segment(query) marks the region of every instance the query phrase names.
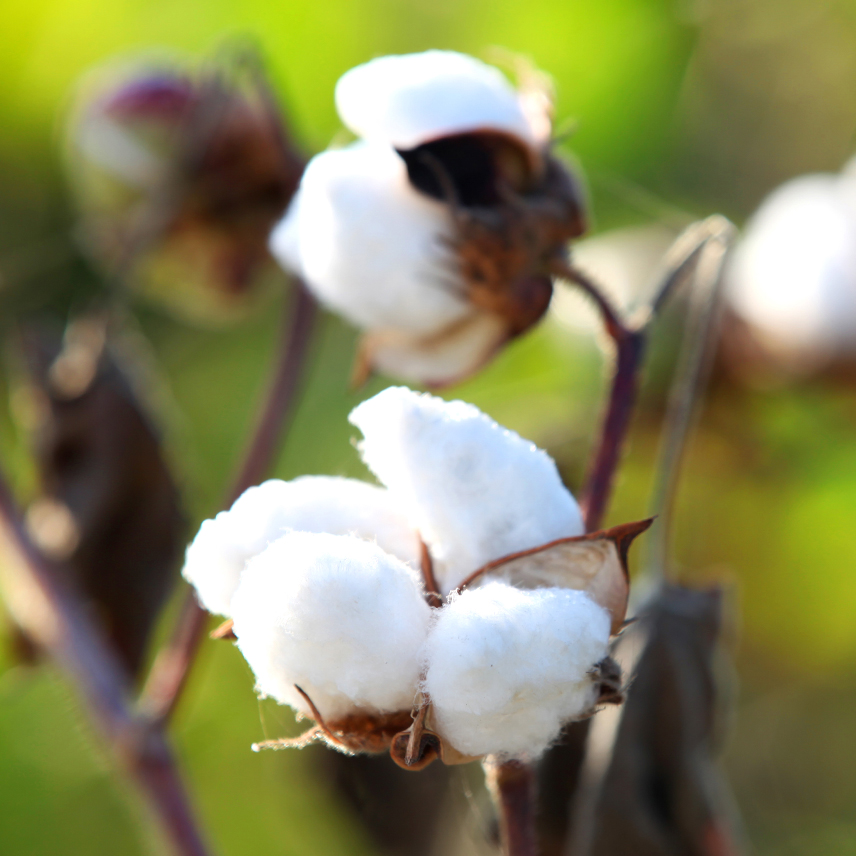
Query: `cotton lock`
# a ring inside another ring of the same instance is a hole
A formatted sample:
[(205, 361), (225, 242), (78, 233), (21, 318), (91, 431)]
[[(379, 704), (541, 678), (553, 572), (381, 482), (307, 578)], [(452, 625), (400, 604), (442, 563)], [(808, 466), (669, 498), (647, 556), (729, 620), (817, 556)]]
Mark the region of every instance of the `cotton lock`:
[(204, 521), (197, 535), (188, 548), (182, 574), (195, 588), (201, 602), (209, 612), (231, 617), (231, 600), (247, 561), (259, 553), (288, 530), (350, 534), (376, 542), (388, 553), (415, 567), (419, 566), (420, 546), (418, 536), (398, 509), (396, 501), (382, 488), (357, 480), (325, 476), (304, 476), (289, 482), (273, 479), (245, 491), (228, 511), (221, 512), (212, 520)]
[(431, 611), (424, 599), (419, 578), (413, 569), (373, 544), (351, 536), (292, 532), (281, 537), (249, 562), (232, 601), (234, 630), (241, 651), (254, 671), (259, 691), (306, 714), (312, 714), (305, 700), (295, 688), (296, 684), (310, 697), (323, 716), (332, 720), (357, 708), (373, 711), (409, 710), (416, 692), (419, 675), (418, 652), (424, 641)]
[(563, 484), (552, 459), (530, 442), (496, 423), (472, 405), (459, 401), (447, 402), (427, 394), (419, 394), (403, 387), (391, 387), (363, 403), (351, 413), (350, 419), (365, 435), (359, 447), (366, 464), (400, 501), (428, 546), (435, 564), (435, 571), (444, 593), (452, 590), (470, 574), (494, 559), (565, 537), (581, 535), (585, 530), (578, 504)]
[(458, 750), (470, 756), (494, 753), (516, 757), (536, 758), (557, 737), (564, 723), (592, 709), (597, 695), (591, 671), (595, 663), (607, 656), (610, 620), (607, 612), (582, 592), (556, 588), (522, 591), (495, 581), (456, 596), (439, 613), (421, 654), (426, 669), (423, 685), (430, 699), (439, 732)]

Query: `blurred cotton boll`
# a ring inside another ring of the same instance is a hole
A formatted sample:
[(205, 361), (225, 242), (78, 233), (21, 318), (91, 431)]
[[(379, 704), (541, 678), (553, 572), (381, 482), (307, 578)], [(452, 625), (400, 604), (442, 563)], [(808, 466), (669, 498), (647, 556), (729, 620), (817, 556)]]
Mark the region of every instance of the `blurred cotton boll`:
[(547, 140), (538, 138), (521, 99), (500, 71), (469, 56), (449, 51), (430, 50), (419, 54), (381, 57), (346, 72), (338, 82), (335, 93), (336, 107), (344, 123), (356, 134), (368, 140), (377, 139), (400, 149), (411, 149), (431, 140), (443, 137), (488, 129), (509, 134), (536, 149)]
[(598, 693), (591, 671), (607, 654), (610, 620), (607, 612), (582, 592), (553, 588), (523, 591), (496, 581), (455, 597), (439, 614), (421, 653), (426, 666), (424, 688), (431, 700), (438, 731), (459, 751), (468, 755), (498, 754), (526, 758), (536, 758), (558, 735), (564, 723), (591, 711)]
[(496, 423), (472, 405), (459, 401), (447, 402), (427, 394), (419, 394), (403, 387), (391, 387), (358, 406), (349, 418), (365, 435), (359, 448), (368, 466), (398, 500), (430, 549), (440, 587), (449, 592), (484, 564), (511, 553), (536, 547), (557, 539), (583, 534), (584, 528), (579, 506), (563, 485), (553, 460), (535, 445)]
[(450, 240), (451, 220), (441, 203), (414, 192), (409, 186), (406, 165), (389, 146), (356, 143), (346, 148), (322, 153), (309, 163), (289, 219), (279, 226), (272, 239), (275, 250), (303, 275), (324, 302), (360, 326), (399, 329), (417, 335), (450, 325), (471, 313), (469, 305), (449, 286), (454, 264), (444, 244)]
[(835, 360), (856, 357), (856, 177), (845, 173), (806, 175), (787, 182), (769, 196), (748, 223), (729, 270), (730, 306), (747, 327), (765, 363), (784, 373), (805, 374)]
[(437, 50), (420, 54), (382, 57), (346, 72), (336, 87), (336, 104), (343, 122), (362, 139), (349, 147), (320, 154), (310, 163), (290, 211), (271, 236), (271, 249), (286, 268), (301, 274), (320, 299), (364, 331), (354, 377), (360, 381), (376, 370), (439, 387), (476, 372), (509, 340), (534, 324), (546, 312), (552, 293), (551, 271), (564, 256), (567, 242), (584, 230), (581, 192), (572, 174), (549, 152), (550, 100), (516, 91), (498, 70), (465, 55)]
[(221, 512), (213, 519), (204, 521), (187, 551), (183, 575), (194, 587), (203, 606), (212, 613), (231, 616), (231, 601), (246, 563), (289, 530), (354, 536), (377, 542), (382, 549), (415, 568), (419, 566), (420, 546), (419, 537), (403, 515), (396, 500), (384, 489), (358, 480), (323, 476), (305, 476), (289, 482), (273, 479), (245, 491), (228, 511)]
[(380, 712), (409, 711), (417, 691), (419, 675), (418, 653), (427, 634), (431, 611), (424, 599), (418, 576), (411, 568), (373, 544), (353, 537), (302, 533), (286, 534), (249, 562), (233, 600), (234, 631), (240, 648), (255, 673), (258, 691), (309, 715), (313, 713), (295, 685), (299, 686), (312, 700), (323, 717), (333, 720), (359, 709)]
[(271, 277), (267, 237), (292, 197), (303, 168), (302, 158), (290, 149), (280, 116), (273, 110), (260, 72), (249, 58), (197, 66), (182, 57), (162, 56), (112, 62), (91, 72), (80, 84), (67, 124), (66, 165), (81, 215), (81, 233), (86, 249), (108, 274), (130, 283), (145, 296), (192, 320), (212, 322), (230, 320), (246, 312), (258, 295), (261, 280)]

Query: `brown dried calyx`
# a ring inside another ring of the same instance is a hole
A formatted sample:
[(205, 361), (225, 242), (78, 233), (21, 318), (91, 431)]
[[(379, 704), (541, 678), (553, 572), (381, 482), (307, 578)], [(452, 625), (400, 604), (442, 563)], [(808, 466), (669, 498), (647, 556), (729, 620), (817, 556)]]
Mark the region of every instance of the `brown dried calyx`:
[(525, 332), (545, 314), (552, 297), (551, 270), (565, 257), (568, 242), (585, 232), (584, 199), (579, 183), (567, 167), (548, 150), (537, 151), (515, 137), (495, 131), (480, 131), (444, 137), (398, 153), (406, 164), (410, 182), (416, 191), (449, 204), (453, 227), (449, 249), (455, 270), (449, 280), (473, 311), (446, 328), (421, 336), (397, 329), (371, 330), (362, 337), (352, 379), (359, 386), (375, 370), (417, 380), (437, 389), (465, 378), (487, 364), (508, 341)]
[[(179, 65), (152, 68), (141, 64), (116, 80), (117, 73), (104, 71), (103, 93), (83, 104), (73, 120), (68, 164), (81, 211), (88, 250), (108, 272), (130, 280), (140, 292), (190, 318), (225, 321), (246, 305), (270, 260), (267, 243), (270, 230), (285, 210), (298, 185), (306, 161), (290, 142), (283, 118), (273, 104), (256, 57), (211, 64), (196, 72)], [(139, 152), (149, 166), (142, 176), (128, 163), (126, 148)]]
[(650, 518), (579, 536), (560, 539), (535, 548), (514, 553), (491, 562), (474, 572), (458, 588), (458, 592), (486, 578), (502, 580), (519, 588), (559, 587), (584, 591), (597, 603), (608, 611), (612, 619), (611, 632), (616, 635), (624, 627), (629, 593), (628, 550), (634, 539), (649, 528), (654, 519)]
[(564, 255), (567, 243), (585, 232), (584, 203), (576, 177), (550, 152), (536, 152), (515, 137), (496, 132), (483, 131), (450, 136), (429, 142), (408, 151), (399, 151), (407, 166), (410, 181), (418, 191), (451, 204), (455, 223), (454, 248), (468, 300), (477, 308), (506, 320), (508, 339), (525, 331), (544, 314), (552, 296), (551, 261)]
[[(647, 519), (576, 537), (562, 539), (500, 558), (477, 570), (459, 586), (458, 591), (487, 579), (499, 579), (521, 588), (559, 587), (584, 591), (611, 614), (613, 635), (619, 633), (624, 626), (629, 591), (628, 550), (633, 540), (651, 525), (652, 519)], [(431, 700), (424, 692), (419, 695), (414, 710), (388, 713), (358, 710), (336, 720), (325, 720), (310, 697), (299, 687), (295, 687), (309, 707), (316, 724), (299, 737), (267, 741), (253, 745), (255, 751), (263, 749), (298, 748), (320, 741), (345, 754), (389, 752), (394, 762), (403, 769), (419, 771), (437, 759), (448, 765), (467, 763), (478, 758), (462, 754), (441, 737), (434, 728)], [(624, 690), (620, 668), (610, 656), (593, 665), (590, 675), (597, 688), (595, 706), (581, 717), (592, 716), (600, 705), (623, 703)], [(437, 589), (430, 554), (423, 541), (422, 568), (427, 600), (435, 608), (442, 608), (443, 600)], [(217, 638), (227, 638), (232, 626), (227, 622), (215, 631)]]

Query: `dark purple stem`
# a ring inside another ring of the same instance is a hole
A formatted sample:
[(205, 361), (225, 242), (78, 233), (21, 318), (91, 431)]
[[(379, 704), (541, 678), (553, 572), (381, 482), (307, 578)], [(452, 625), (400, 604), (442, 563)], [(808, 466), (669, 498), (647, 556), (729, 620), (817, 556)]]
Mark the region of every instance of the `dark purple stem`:
[[(300, 380), (317, 312), (317, 303), (302, 283), (295, 281), (294, 305), (287, 314), (274, 374), (261, 412), (244, 457), (227, 495), (226, 507), (230, 506), (246, 489), (262, 480), (270, 467), (278, 450), (284, 429), (293, 412)], [(172, 638), (158, 653), (141, 696), (141, 705), (154, 721), (163, 722), (169, 719), (179, 700), (198, 648), (203, 638), (208, 616), (191, 588), (185, 596)]]
[(580, 501), (587, 531), (595, 531), (601, 528), (611, 495), (615, 477), (635, 404), (645, 343), (644, 327), (632, 327), (625, 322), (600, 289), (583, 273), (569, 264), (562, 264), (556, 269), (557, 274), (579, 286), (595, 303), (601, 315), (606, 331), (614, 343), (616, 350), (615, 363), (608, 405), (599, 438), (599, 444), (594, 456), (581, 493)]
[(258, 483), (267, 473), (279, 448), (282, 434), (292, 415), (296, 401), (299, 383), (309, 346), (317, 312), (317, 303), (302, 282), (295, 281), (294, 306), (288, 314), (281, 339), (281, 345), (269, 391), (251, 440), (227, 498), (227, 505), (231, 505), (247, 488)]
[(0, 540), (4, 549), (0, 578), (11, 614), (29, 637), (58, 662), (76, 683), (102, 736), (143, 792), (176, 853), (182, 856), (206, 856), (207, 851), (199, 833), (170, 748), (161, 731), (151, 731), (147, 721), (135, 714), (126, 676), (98, 632), (87, 619), (73, 593), (64, 585), (56, 567), (49, 563), (33, 545), (25, 529), (15, 502), (4, 480), (0, 476)]
[(589, 470), (581, 496), (581, 505), (587, 532), (595, 531), (601, 528), (611, 495), (616, 473), (626, 439), (637, 395), (639, 382), (639, 372), (644, 354), (645, 338), (642, 332), (623, 329), (615, 341), (617, 351), (609, 400), (600, 436), (599, 444)]

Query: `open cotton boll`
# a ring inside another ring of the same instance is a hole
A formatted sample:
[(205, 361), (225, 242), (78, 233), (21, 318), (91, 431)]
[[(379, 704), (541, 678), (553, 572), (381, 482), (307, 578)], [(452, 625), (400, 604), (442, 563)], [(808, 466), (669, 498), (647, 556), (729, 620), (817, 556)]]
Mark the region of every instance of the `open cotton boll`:
[(611, 624), (608, 613), (581, 591), (553, 588), (524, 591), (496, 582), (457, 595), (440, 611), (421, 653), (425, 668), (424, 688), (431, 700), (438, 733), (464, 755), (496, 753), (514, 757), (536, 757), (557, 737), (563, 724), (587, 711), (596, 700), (596, 688), (588, 670), (606, 656)]
[(374, 544), (353, 537), (289, 532), (248, 563), (232, 602), (234, 625), (238, 645), (256, 675), (258, 691), (307, 714), (311, 711), (293, 685), (298, 685), (308, 694), (324, 717), (333, 720), (356, 708), (387, 712), (409, 709), (416, 693), (419, 674), (418, 652), (425, 639), (431, 611), (425, 602), (418, 577), (412, 569)]
[(849, 175), (842, 176), (817, 174), (804, 176), (785, 183), (770, 195), (750, 221), (729, 265), (729, 299), (736, 312), (775, 345), (822, 355), (841, 347), (856, 352), (856, 178)]
[(271, 250), (284, 266), (302, 274), (309, 286), (321, 300), (362, 328), (393, 328), (415, 333), (433, 333), (472, 312), (456, 288), (456, 266), (447, 246), (451, 232), (451, 219), (446, 205), (417, 192), (409, 183), (405, 162), (388, 146), (357, 143), (345, 148), (324, 152), (311, 160), (302, 179), (299, 202), (271, 235)]
[(382, 549), (415, 567), (420, 565), (420, 539), (387, 491), (362, 481), (328, 476), (304, 476), (289, 482), (273, 479), (245, 491), (228, 511), (221, 512), (212, 520), (205, 521), (187, 551), (183, 574), (194, 586), (204, 607), (214, 613), (229, 616), (231, 600), (247, 560), (261, 552), (273, 541), (288, 530), (350, 534), (368, 540), (376, 540)]
[(517, 551), (533, 548), (557, 539), (583, 534), (584, 528), (578, 504), (563, 485), (553, 460), (535, 445), (497, 424), (472, 405), (459, 401), (447, 402), (427, 394), (418, 394), (404, 387), (391, 387), (356, 407), (349, 419), (365, 435), (360, 447), (364, 461), (384, 485), (403, 503), (431, 552), (438, 581), (446, 592), (456, 587), (471, 573), (488, 562)]
[(380, 141), (400, 149), (409, 149), (443, 136), (481, 130), (493, 130), (508, 133), (529, 144), (534, 144), (534, 134), (517, 93), (500, 71), (472, 57), (451, 51), (430, 50), (422, 53), (380, 57), (349, 70), (338, 81), (335, 92), (337, 110), (344, 123), (356, 134), (366, 139)]

